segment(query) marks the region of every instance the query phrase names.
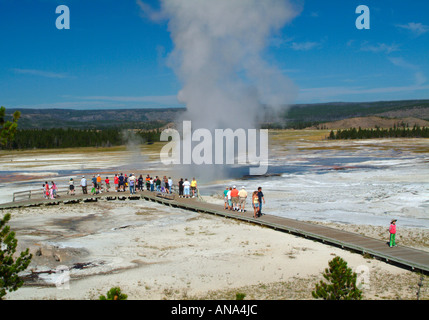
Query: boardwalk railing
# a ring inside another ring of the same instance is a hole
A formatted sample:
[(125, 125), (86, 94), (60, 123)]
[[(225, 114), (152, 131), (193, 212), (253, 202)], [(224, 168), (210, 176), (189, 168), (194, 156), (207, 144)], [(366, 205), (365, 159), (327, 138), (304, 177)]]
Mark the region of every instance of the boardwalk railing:
[[(45, 192), (44, 188), (40, 188), (36, 189), (28, 190), (16, 192), (13, 193), (13, 202), (21, 201), (25, 200), (38, 199), (46, 198), (45, 196)], [(69, 187), (58, 187), (57, 192), (57, 196), (65, 195), (69, 195), (70, 192)], [(206, 201), (202, 197), (200, 193), (198, 187), (196, 190), (196, 196), (200, 201)], [(172, 190), (172, 194), (178, 194), (178, 187), (173, 185)], [(82, 193), (80, 187), (75, 187), (75, 194)], [(105, 188), (103, 186), (101, 191), (105, 192)], [(88, 193), (90, 193), (90, 187), (88, 187)], [(114, 188), (111, 187), (112, 192)], [(153, 192), (160, 193), (155, 191)]]
[(27, 200), (31, 199), (31, 194), (32, 190), (25, 190), (27, 191), (22, 191), (13, 193), (13, 202), (23, 200)]
[[(38, 199), (44, 198), (45, 194), (44, 192), (45, 192), (43, 188), (38, 188), (40, 189), (35, 189), (16, 192), (13, 193), (13, 202), (25, 200)], [(67, 187), (58, 187), (57, 191), (57, 195), (61, 196), (62, 195), (68, 195), (69, 193), (69, 188)]]

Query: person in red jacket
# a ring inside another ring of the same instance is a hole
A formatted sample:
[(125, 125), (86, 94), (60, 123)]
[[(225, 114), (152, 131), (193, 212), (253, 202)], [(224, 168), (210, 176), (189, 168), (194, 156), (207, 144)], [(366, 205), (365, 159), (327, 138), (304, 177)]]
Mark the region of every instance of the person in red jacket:
[(115, 192), (118, 192), (119, 180), (118, 174), (115, 174), (114, 179)]
[(396, 219), (393, 219), (391, 222), (389, 229), (390, 237), (389, 246), (391, 247), (396, 246), (395, 240), (396, 232)]
[(236, 190), (236, 186), (233, 186), (233, 189), (231, 191), (231, 198), (232, 206), (234, 211), (238, 211), (238, 194), (239, 192), (237, 188)]

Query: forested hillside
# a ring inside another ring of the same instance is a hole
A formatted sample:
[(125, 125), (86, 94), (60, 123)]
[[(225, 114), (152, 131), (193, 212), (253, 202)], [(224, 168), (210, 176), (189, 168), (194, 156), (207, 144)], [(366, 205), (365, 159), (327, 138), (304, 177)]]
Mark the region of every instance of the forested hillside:
[[(96, 110), (38, 109), (22, 109), (17, 132), (14, 140), (3, 149), (61, 148), (80, 147), (105, 147), (125, 144), (124, 131), (133, 132), (144, 141), (149, 143), (159, 141), (160, 133), (165, 126), (178, 119), (185, 109), (181, 108), (170, 108), (166, 109)], [(311, 127), (318, 129), (343, 129), (330, 138), (337, 139), (349, 138), (357, 136), (362, 137), (410, 135), (425, 137), (426, 124), (425, 120), (429, 120), (429, 100), (410, 100), (406, 101), (388, 101), (353, 103), (338, 102), (318, 104), (305, 104), (286, 106), (282, 109), (275, 112), (267, 107), (263, 108), (265, 117), (261, 118), (260, 123), (263, 128), (300, 129)], [(348, 120), (341, 122), (343, 127), (332, 127), (332, 123), (341, 120)], [(400, 124), (404, 124), (409, 132), (398, 132)], [(390, 123), (389, 127), (398, 126), (393, 131), (380, 124)], [(11, 114), (16, 110), (6, 109), (6, 117)], [(403, 122), (403, 118), (413, 120)], [(419, 129), (412, 129), (415, 124)], [(366, 122), (369, 126), (361, 125)]]
[[(146, 130), (159, 128), (176, 119), (185, 110), (180, 108), (156, 109), (132, 109), (98, 110), (82, 110), (60, 109), (18, 109), (21, 113), (21, 117), (19, 121), (19, 129), (39, 129), (62, 128), (97, 129), (113, 128), (130, 129), (146, 129)], [(11, 115), (14, 110), (6, 108), (6, 115)]]
[(92, 129), (74, 129), (52, 128), (50, 129), (18, 129), (13, 140), (8, 143), (3, 149), (39, 149), (62, 148), (87, 147), (107, 147), (123, 145), (127, 143), (127, 139), (131, 136), (143, 143), (152, 143), (160, 140), (160, 129), (142, 131), (144, 130), (128, 130), (115, 128), (98, 130)]

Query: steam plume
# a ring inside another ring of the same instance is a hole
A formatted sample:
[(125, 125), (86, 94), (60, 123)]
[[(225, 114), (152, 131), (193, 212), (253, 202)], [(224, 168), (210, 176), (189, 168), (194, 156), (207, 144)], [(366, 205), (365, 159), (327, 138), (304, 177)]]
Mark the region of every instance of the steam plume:
[(271, 36), (297, 15), (299, 11), (287, 0), (171, 0), (162, 0), (160, 12), (156, 12), (141, 1), (136, 0), (145, 14), (154, 20), (167, 19), (169, 31), (174, 44), (174, 49), (171, 53), (168, 60), (183, 86), (177, 98), (186, 105), (187, 111), (179, 122), (191, 119), (193, 128), (219, 129), (256, 128), (262, 105), (274, 107), (287, 105), (293, 102), (296, 92), (294, 85), (273, 65), (264, 60), (263, 55)]

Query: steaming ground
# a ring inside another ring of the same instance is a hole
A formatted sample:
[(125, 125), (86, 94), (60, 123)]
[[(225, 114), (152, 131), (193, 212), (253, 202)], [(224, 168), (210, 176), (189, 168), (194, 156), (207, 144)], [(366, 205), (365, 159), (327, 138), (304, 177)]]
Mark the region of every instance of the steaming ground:
[(263, 189), (266, 201), (264, 211), (276, 215), (302, 220), (383, 226), (389, 225), (391, 218), (397, 218), (402, 226), (429, 229), (429, 143), (428, 139), (394, 140), (341, 141), (312, 141), (295, 133), (299, 140), (282, 142), (274, 140), (270, 149), (270, 172), (274, 176), (225, 181), (217, 187), (222, 188), (226, 185), (244, 185), (248, 191), (253, 191), (260, 185)]
[[(429, 142), (425, 139), (407, 139), (352, 141), (334, 141), (320, 140), (324, 133), (307, 131), (270, 132), (270, 164), (268, 176), (256, 176), (238, 179), (219, 179), (216, 175), (209, 180), (196, 176), (202, 194), (208, 197), (208, 201), (218, 201), (222, 206), (223, 200), (220, 196), (226, 185), (245, 186), (249, 193), (258, 187), (262, 185), (266, 201), (264, 211), (277, 215), (304, 220), (335, 222), (346, 224), (365, 224), (384, 226), (394, 217), (398, 219), (400, 225), (410, 227), (429, 228)], [(161, 164), (159, 160), (160, 145), (156, 144), (131, 151), (126, 149), (100, 152), (96, 150), (70, 150), (66, 153), (47, 151), (40, 153), (31, 152), (3, 153), (0, 157), (0, 168), (3, 177), (0, 181), (0, 202), (11, 202), (13, 192), (31, 189), (40, 188), (43, 182), (53, 180), (61, 187), (67, 187), (69, 178), (74, 177), (77, 186), (83, 173), (89, 178), (98, 173), (112, 177), (117, 172), (160, 175), (171, 174), (176, 182), (179, 177), (192, 179), (192, 172), (187, 176), (182, 176)], [(248, 175), (248, 169), (238, 171)]]

